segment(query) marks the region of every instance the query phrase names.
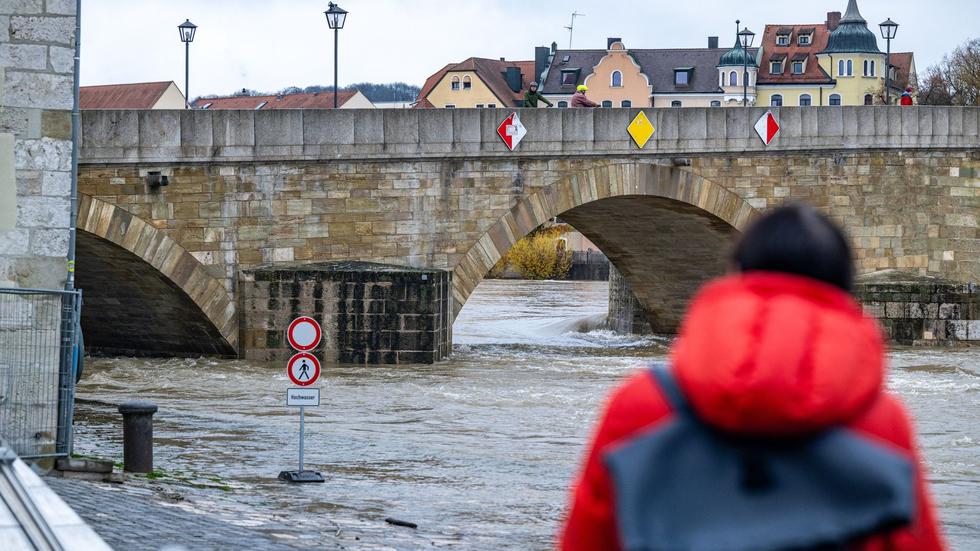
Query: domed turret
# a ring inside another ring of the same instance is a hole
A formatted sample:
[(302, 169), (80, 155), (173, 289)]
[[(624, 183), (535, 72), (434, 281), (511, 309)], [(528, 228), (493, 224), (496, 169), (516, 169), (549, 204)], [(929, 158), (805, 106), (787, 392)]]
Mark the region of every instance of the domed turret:
[(859, 12), (856, 0), (849, 0), (847, 10), (836, 29), (829, 34), (827, 47), (821, 53), (881, 53), (874, 33), (868, 29), (866, 21)]
[(740, 67), (745, 64), (751, 67), (756, 67), (756, 61), (754, 56), (743, 48), (739, 40), (736, 39), (734, 48), (728, 51), (721, 56), (718, 67), (736, 66)]

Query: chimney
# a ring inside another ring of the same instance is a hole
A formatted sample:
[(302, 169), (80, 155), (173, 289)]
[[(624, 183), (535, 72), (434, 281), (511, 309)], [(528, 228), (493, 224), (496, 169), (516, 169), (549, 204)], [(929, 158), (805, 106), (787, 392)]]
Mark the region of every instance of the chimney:
[(514, 66), (506, 67), (505, 78), (508, 85), (513, 92), (520, 92), (522, 88), (522, 75), (519, 67)]
[(718, 49), (719, 47), (719, 37), (715, 36), (709, 36), (708, 39), (708, 48), (711, 49)]
[(535, 65), (533, 79), (540, 83), (544, 80), (542, 76), (548, 64), (548, 59), (550, 52), (548, 47), (535, 47)]
[(622, 42), (622, 39), (619, 37), (610, 37), (608, 38), (607, 39), (607, 50), (611, 47), (613, 43), (618, 42)]
[(552, 42), (551, 47), (551, 53), (554, 54), (557, 50), (557, 46), (558, 48), (557, 42)]
[(506, 61), (505, 58), (506, 57), (500, 57), (499, 60), (502, 61)]
[(827, 12), (827, 19), (826, 23), (828, 30), (832, 32), (832, 31), (836, 30), (840, 23), (842, 16), (841, 12)]

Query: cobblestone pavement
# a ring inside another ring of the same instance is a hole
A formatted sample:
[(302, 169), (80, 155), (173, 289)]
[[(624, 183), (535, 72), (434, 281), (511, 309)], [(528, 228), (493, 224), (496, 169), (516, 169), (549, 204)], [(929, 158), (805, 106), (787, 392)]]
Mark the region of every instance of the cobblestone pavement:
[(172, 551), (181, 550), (195, 551), (200, 550), (257, 549), (279, 551), (325, 547), (312, 541), (288, 538), (301, 538), (272, 521), (268, 522), (243, 515), (237, 519), (223, 518), (201, 509), (201, 505), (180, 501), (177, 494), (171, 493), (163, 486), (122, 485), (61, 478), (49, 476), (44, 481), (75, 510), (108, 544), (119, 551), (162, 550)]

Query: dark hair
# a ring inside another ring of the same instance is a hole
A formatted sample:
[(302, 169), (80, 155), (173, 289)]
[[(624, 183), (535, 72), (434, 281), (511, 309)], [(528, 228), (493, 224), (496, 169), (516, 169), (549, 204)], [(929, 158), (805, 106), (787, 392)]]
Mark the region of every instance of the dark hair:
[(736, 246), (733, 257), (734, 264), (740, 272), (763, 271), (783, 272), (800, 275), (822, 281), (851, 293), (854, 276), (854, 266), (850, 246), (844, 232), (828, 218), (811, 207), (803, 204), (792, 204), (780, 207), (766, 214), (751, 224)]

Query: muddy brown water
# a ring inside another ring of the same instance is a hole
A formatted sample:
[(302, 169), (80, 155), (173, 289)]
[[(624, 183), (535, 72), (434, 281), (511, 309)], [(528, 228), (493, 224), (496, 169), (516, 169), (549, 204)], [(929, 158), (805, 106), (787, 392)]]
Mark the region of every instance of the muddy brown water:
[[(298, 546), (314, 548), (399, 549), (446, 547), (473, 549), (549, 549), (567, 500), (568, 488), (603, 397), (625, 375), (648, 361), (665, 359), (664, 339), (623, 337), (599, 329), (606, 307), (606, 283), (485, 281), (477, 290), (455, 323), (453, 359), (433, 366), (369, 367), (325, 365), (320, 381), (322, 407), (307, 409), (306, 464), (326, 475), (326, 484), (290, 486), (275, 479), (279, 470), (296, 468), (298, 421), (296, 410), (284, 407), (285, 390), (289, 383), (283, 366), (226, 360), (142, 360), (123, 358), (90, 360), (77, 395), (75, 452), (122, 460), (121, 428), (114, 405), (131, 398), (150, 399), (161, 407), (155, 419), (155, 463), (172, 489), (187, 498), (181, 504), (241, 525), (259, 527)], [(902, 349), (891, 352), (889, 386), (903, 397), (915, 416), (945, 531), (955, 550), (980, 549), (980, 349)], [(417, 531), (384, 523), (386, 516), (418, 523)]]

